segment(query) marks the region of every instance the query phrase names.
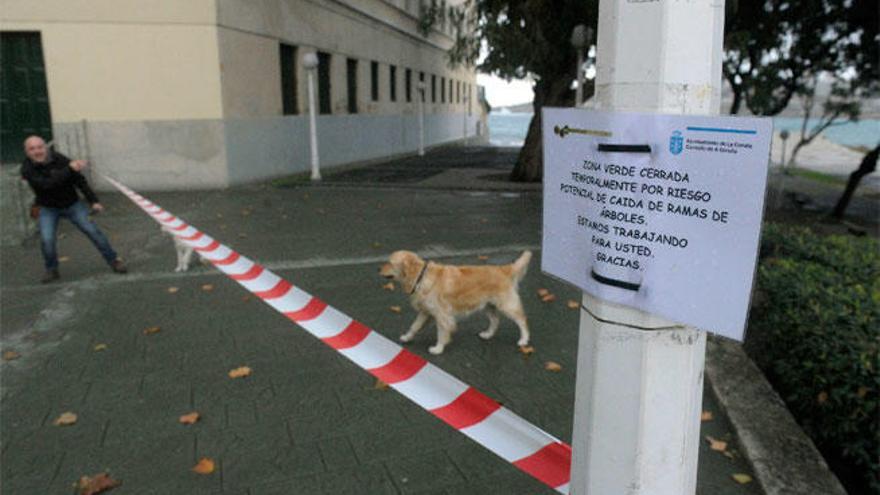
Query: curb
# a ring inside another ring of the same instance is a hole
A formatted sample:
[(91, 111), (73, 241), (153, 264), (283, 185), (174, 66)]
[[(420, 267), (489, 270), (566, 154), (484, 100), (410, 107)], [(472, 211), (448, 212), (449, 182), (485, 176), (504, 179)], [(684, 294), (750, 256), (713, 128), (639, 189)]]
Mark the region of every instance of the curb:
[(847, 495), (846, 491), (832, 472), (819, 452), (797, 423), (781, 399), (758, 368), (746, 354), (739, 343), (729, 340), (710, 336), (707, 343), (706, 376), (712, 391), (726, 414), (738, 438), (745, 456), (753, 467), (755, 477), (767, 495), (800, 495), (804, 494)]

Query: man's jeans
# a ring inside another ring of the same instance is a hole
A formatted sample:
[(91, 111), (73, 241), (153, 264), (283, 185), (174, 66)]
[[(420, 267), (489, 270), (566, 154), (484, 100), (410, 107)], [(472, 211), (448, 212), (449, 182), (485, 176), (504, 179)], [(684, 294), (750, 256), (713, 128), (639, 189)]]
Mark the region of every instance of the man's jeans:
[(41, 238), (41, 246), (46, 270), (57, 270), (58, 264), (56, 245), (56, 233), (59, 218), (66, 218), (70, 221), (91, 240), (108, 264), (110, 264), (117, 259), (117, 253), (113, 250), (104, 234), (99, 229), (96, 224), (88, 218), (89, 209), (82, 201), (78, 201), (67, 208), (53, 208), (41, 206), (39, 218), (39, 226)]

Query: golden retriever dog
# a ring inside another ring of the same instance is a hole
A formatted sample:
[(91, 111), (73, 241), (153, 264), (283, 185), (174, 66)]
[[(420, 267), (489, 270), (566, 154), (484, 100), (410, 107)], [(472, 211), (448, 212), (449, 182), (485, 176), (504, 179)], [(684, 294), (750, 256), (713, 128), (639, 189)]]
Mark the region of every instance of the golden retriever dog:
[(404, 291), (410, 295), (410, 302), (418, 314), (408, 331), (399, 337), (402, 342), (410, 342), (431, 318), (435, 319), (437, 330), (437, 343), (429, 348), (429, 352), (435, 355), (441, 354), (449, 343), (456, 328), (456, 319), (484, 309), (489, 319), (489, 327), (478, 335), (487, 340), (495, 336), (499, 323), (499, 312), (517, 323), (520, 333), (519, 346), (527, 345), (530, 337), (526, 317), (518, 292), (518, 284), (525, 274), (532, 255), (531, 251), (525, 251), (514, 263), (506, 265), (463, 266), (446, 265), (426, 260), (409, 251), (395, 251), (380, 269), (380, 275), (398, 282)]

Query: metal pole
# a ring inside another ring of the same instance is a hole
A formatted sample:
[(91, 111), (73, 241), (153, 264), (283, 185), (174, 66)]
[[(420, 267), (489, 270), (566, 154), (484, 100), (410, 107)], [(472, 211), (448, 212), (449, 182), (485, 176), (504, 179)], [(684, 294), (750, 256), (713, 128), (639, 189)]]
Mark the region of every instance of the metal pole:
[(424, 116), (425, 82), (420, 81), (417, 86), (419, 97), (417, 102), (418, 112), (419, 139), (418, 156), (424, 156), (425, 152), (425, 141)]
[[(584, 293), (582, 300), (574, 421), (571, 493), (575, 495), (684, 495), (695, 494), (706, 333), (636, 309), (608, 303)], [(599, 0), (596, 94), (592, 105), (603, 110), (640, 111), (674, 114), (718, 114), (720, 109), (721, 65), (724, 3), (713, 0), (694, 0), (690, 2), (628, 2), (624, 0)]]
[(321, 177), (319, 165), (319, 155), (317, 134), (316, 111), (316, 104), (314, 76), (314, 72), (318, 65), (318, 61), (317, 56), (313, 53), (309, 53), (304, 56), (303, 63), (308, 75), (307, 79), (309, 104), (310, 140), (311, 164), (311, 181), (320, 181)]

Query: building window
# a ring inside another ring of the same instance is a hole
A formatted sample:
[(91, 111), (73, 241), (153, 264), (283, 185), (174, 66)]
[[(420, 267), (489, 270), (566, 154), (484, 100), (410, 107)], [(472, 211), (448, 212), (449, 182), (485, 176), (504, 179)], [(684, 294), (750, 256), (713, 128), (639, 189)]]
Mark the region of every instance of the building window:
[(466, 84), (466, 96), (468, 108), (468, 115), (472, 115), (472, 108), (474, 103), (474, 99), (472, 90), (472, 86), (470, 84)]
[(432, 103), (436, 103), (436, 75), (431, 74), (431, 101)]
[(460, 104), (461, 102), (461, 81), (456, 80), (455, 84), (456, 94), (456, 103)]
[(371, 96), (373, 101), (379, 101), (379, 81), (378, 62), (373, 61), (371, 64)]
[(453, 80), (449, 78), (448, 83), (448, 87), (449, 103), (453, 103)]
[(291, 45), (280, 43), (279, 48), (279, 52), (281, 83), (282, 109), (282, 115), (294, 115), (298, 113), (297, 100), (297, 81), (296, 74), (297, 48)]
[(390, 91), (390, 99), (392, 102), (396, 101), (396, 66), (390, 64), (389, 71), (390, 81), (389, 85)]
[(405, 69), (405, 98), (408, 103), (412, 101), (411, 94), (412, 85), (411, 84), (411, 79), (412, 73), (411, 69)]
[(332, 114), (331, 95), (331, 54), (323, 52), (318, 52), (318, 86), (319, 112), (322, 114)]
[(446, 90), (445, 92), (446, 87), (445, 78), (441, 76), (440, 81), (440, 102), (445, 104), (446, 100)]
[(347, 98), (348, 112), (353, 114), (358, 113), (357, 92), (357, 73), (358, 63), (356, 59), (347, 58)]

